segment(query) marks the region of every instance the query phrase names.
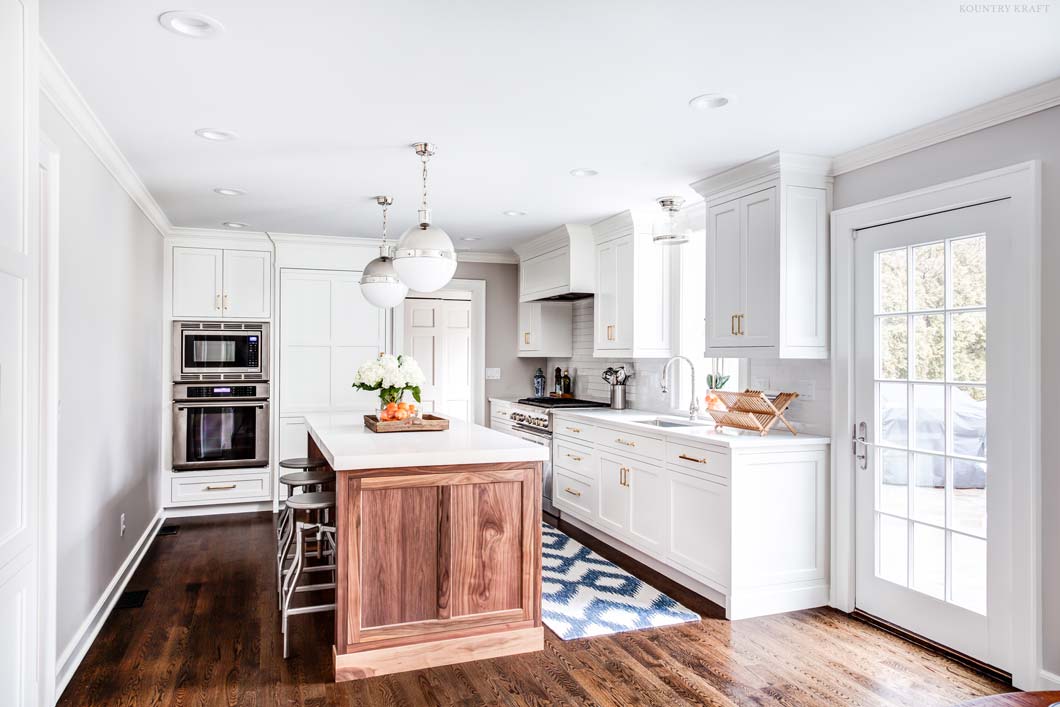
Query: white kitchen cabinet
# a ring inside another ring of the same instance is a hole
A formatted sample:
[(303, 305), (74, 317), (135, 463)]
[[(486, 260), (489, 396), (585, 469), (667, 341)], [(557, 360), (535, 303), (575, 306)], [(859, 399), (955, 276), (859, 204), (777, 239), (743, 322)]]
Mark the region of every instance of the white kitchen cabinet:
[(172, 261), (172, 317), (177, 318), (214, 318), (265, 319), (270, 316), (271, 294), (271, 252), (262, 250), (216, 249), (178, 246), (173, 248)]
[(627, 482), (630, 498), (630, 514), (628, 524), (628, 533), (636, 544), (644, 550), (650, 552), (662, 551), (666, 548), (669, 510), (668, 505), (668, 471), (661, 466), (630, 459), (627, 463)]
[(790, 358), (828, 358), (828, 218), (831, 202), (832, 182), (829, 159), (778, 152), (700, 181), (692, 186), (707, 200), (706, 356), (725, 357)]
[(571, 357), (573, 352), (572, 340), (573, 334), (573, 305), (569, 302), (523, 302), (518, 305), (518, 357), (549, 357), (560, 358)]
[(668, 357), (671, 353), (671, 327), (674, 299), (671, 292), (671, 272), (676, 250), (652, 243), (651, 217), (627, 211), (594, 225), (595, 249), (596, 294), (594, 304), (594, 357), (636, 357), (641, 358)]
[(729, 490), (726, 485), (710, 479), (701, 474), (671, 469), (668, 492), (670, 532), (666, 558), (678, 567), (708, 579), (722, 586), (728, 586), (729, 550)]
[(553, 298), (574, 299), (591, 296), (595, 290), (595, 283), (590, 265), (593, 246), (593, 234), (590, 227), (583, 225), (568, 224), (516, 246), (515, 249), (520, 258), (519, 271), (519, 302), (528, 302)]
[(597, 517), (600, 527), (622, 537), (627, 532), (630, 507), (630, 497), (625, 479), (628, 469), (623, 459), (609, 454), (599, 454), (598, 501)]

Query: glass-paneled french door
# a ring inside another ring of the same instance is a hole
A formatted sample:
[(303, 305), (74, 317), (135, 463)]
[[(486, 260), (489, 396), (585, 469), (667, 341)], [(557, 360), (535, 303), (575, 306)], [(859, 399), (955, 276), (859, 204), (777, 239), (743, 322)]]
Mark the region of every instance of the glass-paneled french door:
[(859, 609), (997, 667), (1006, 668), (1009, 650), (996, 623), (1008, 614), (999, 603), (1008, 594), (1005, 572), (991, 572), (1003, 545), (993, 542), (995, 522), (1007, 507), (1007, 469), (993, 466), (990, 450), (1005, 427), (989, 403), (992, 386), (1005, 386), (1004, 341), (995, 340), (992, 323), (1007, 315), (998, 288), (1020, 286), (995, 279), (991, 262), (1004, 262), (1006, 199), (859, 230), (855, 242), (855, 383), (856, 435), (866, 441), (856, 445), (856, 605)]

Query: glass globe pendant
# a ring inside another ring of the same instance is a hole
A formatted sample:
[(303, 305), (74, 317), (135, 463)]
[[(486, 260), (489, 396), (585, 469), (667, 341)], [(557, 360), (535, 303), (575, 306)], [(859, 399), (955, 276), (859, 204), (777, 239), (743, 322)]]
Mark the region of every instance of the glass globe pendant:
[(359, 283), (362, 294), (369, 303), (380, 308), (391, 308), (401, 303), (407, 295), (408, 287), (402, 282), (394, 268), (391, 256), (391, 248), (387, 241), (387, 221), (388, 207), (394, 202), (391, 196), (377, 196), (376, 201), (383, 209), (383, 238), (379, 257), (366, 264)]
[(417, 155), (421, 156), (423, 188), (418, 224), (411, 227), (403, 234), (393, 256), (393, 265), (399, 277), (410, 289), (420, 292), (433, 292), (443, 287), (451, 280), (457, 266), (454, 244), (444, 230), (432, 225), (427, 195), (427, 166), (429, 158), (435, 153), (434, 145), (423, 142), (414, 144)]
[(667, 196), (656, 199), (664, 213), (662, 220), (653, 226), (653, 242), (659, 245), (681, 245), (689, 242), (689, 230), (680, 224), (680, 209), (684, 202), (681, 197), (673, 196)]

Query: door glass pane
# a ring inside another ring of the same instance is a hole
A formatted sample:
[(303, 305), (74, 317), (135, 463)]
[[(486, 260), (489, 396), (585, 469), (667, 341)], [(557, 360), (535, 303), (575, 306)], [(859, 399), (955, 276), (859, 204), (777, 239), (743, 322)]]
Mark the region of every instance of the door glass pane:
[(952, 340), (951, 345), (953, 364), (953, 380), (965, 382), (986, 382), (986, 311), (971, 311), (952, 314)]
[(908, 386), (904, 383), (879, 383), (880, 440), (885, 444), (901, 447), (908, 447)]
[(986, 537), (987, 523), (986, 488), (987, 480), (986, 463), (955, 459), (951, 462), (953, 466), (952, 513), (951, 528), (982, 537)]
[(985, 540), (970, 537), (952, 532), (951, 538), (952, 566), (951, 570), (952, 578), (951, 601), (954, 603), (986, 616), (987, 545)]
[(951, 242), (951, 255), (952, 307), (986, 306), (986, 251), (985, 236), (976, 236), (970, 238), (956, 239)]
[(878, 496), (878, 509), (884, 512), (903, 517), (907, 516), (908, 500), (908, 453), (903, 451), (880, 449), (879, 475), (880, 481)]
[(914, 454), (914, 473), (913, 518), (941, 526), (945, 526), (945, 504), (946, 488), (945, 457), (932, 455)]
[(945, 376), (945, 315), (941, 314), (934, 315), (919, 315), (914, 317), (915, 373), (913, 377), (920, 380), (943, 380)]
[(882, 313), (897, 312), (906, 312), (908, 307), (907, 268), (907, 252), (904, 248), (899, 250), (889, 251), (880, 253), (878, 257), (878, 311)]
[(953, 432), (953, 453), (959, 455), (985, 458), (987, 445), (986, 426), (986, 388), (981, 386), (952, 386), (951, 391), (951, 428)]
[(912, 446), (918, 449), (941, 452), (945, 451), (945, 385), (915, 384), (913, 388), (913, 421), (914, 438)]
[(249, 460), (255, 459), (256, 439), (256, 406), (236, 406), (234, 407), (213, 407), (189, 408), (187, 415), (187, 433), (186, 450), (188, 462)]
[(941, 599), (945, 598), (946, 556), (945, 549), (946, 539), (944, 530), (913, 522), (913, 575), (911, 584), (914, 589)]
[(907, 521), (882, 514), (878, 516), (878, 543), (877, 574), (880, 578), (903, 586), (907, 585), (908, 561), (908, 550)]
[(885, 317), (879, 320), (879, 343), (880, 379), (903, 380), (908, 377), (908, 339), (907, 316)]
[(914, 309), (918, 310), (933, 309), (941, 309), (945, 303), (945, 243), (939, 242), (913, 248), (914, 274)]

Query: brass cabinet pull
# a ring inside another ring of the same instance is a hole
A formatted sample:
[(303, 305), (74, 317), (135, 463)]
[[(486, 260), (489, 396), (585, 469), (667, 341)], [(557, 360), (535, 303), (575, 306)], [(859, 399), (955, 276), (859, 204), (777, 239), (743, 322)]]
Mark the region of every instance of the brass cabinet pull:
[(226, 292), (223, 297), (223, 306), (224, 310), (228, 310), (229, 308), (229, 296)]
[(225, 484), (207, 485), (205, 489), (209, 491), (220, 490), (228, 490), (236, 488), (235, 482), (230, 484)]
[(216, 294), (215, 297), (215, 309), (217, 310), (221, 310), (221, 303), (222, 295), (220, 294)]
[(529, 346), (530, 342), (530, 336), (529, 332), (524, 332), (524, 344)]
[(731, 329), (731, 335), (737, 335), (736, 325), (736, 321), (737, 315), (733, 314), (730, 319)]
[(631, 470), (626, 467), (620, 467), (620, 483), (622, 486), (629, 487), (629, 475)]
[(568, 487), (564, 487), (564, 491), (574, 496), (580, 497), (583, 494), (579, 491), (577, 491)]
[(738, 314), (737, 317), (738, 331), (738, 335), (744, 335), (745, 333), (743, 327), (743, 322), (744, 314)]
[(565, 429), (574, 433), (581, 433), (581, 432), (580, 428), (570, 427), (569, 426)]
[(626, 441), (621, 438), (617, 438), (614, 440), (618, 443), (631, 447), (635, 447), (636, 445), (635, 441)]
[(709, 460), (706, 458), (697, 458), (689, 456), (684, 454), (680, 454), (678, 458), (685, 460), (702, 464), (707, 464)]
[(578, 456), (568, 453), (566, 453), (566, 456), (574, 460), (575, 461), (582, 461), (582, 457)]

